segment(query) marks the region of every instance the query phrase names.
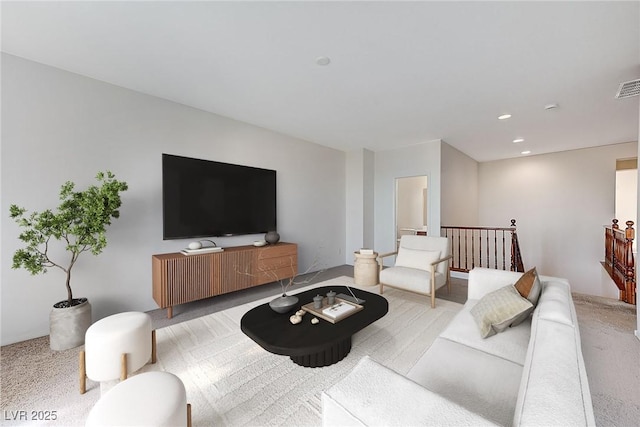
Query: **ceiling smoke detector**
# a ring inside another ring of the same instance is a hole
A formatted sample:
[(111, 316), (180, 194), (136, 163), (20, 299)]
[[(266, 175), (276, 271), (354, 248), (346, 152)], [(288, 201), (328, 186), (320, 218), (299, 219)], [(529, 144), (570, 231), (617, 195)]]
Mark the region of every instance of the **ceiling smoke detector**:
[(640, 79), (630, 81), (621, 83), (615, 98), (619, 99), (624, 98), (640, 95)]
[(331, 61), (329, 57), (323, 56), (321, 56), (316, 58), (316, 64), (320, 66), (325, 66), (329, 65)]

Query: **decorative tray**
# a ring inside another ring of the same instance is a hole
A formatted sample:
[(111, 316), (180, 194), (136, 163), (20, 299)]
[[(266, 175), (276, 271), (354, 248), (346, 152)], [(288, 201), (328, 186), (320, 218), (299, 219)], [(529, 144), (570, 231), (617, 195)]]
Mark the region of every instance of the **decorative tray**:
[(331, 305), (328, 304), (328, 299), (324, 296), (322, 308), (318, 309), (314, 308), (314, 303), (312, 302), (304, 305), (300, 308), (305, 311), (334, 324), (345, 318), (346, 318), (360, 311), (364, 308), (363, 306), (340, 298), (335, 297), (335, 304)]

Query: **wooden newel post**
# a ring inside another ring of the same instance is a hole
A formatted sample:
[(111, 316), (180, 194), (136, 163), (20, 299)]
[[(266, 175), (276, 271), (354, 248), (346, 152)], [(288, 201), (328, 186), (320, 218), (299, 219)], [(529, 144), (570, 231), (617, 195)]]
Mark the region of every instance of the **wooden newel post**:
[(632, 304), (636, 304), (636, 280), (635, 263), (633, 251), (633, 247), (635, 236), (634, 221), (625, 221), (626, 227), (623, 231), (619, 227), (617, 219), (613, 219), (611, 227), (605, 227), (605, 268), (620, 291), (620, 300)]
[(627, 240), (633, 240), (635, 237), (635, 231), (633, 227), (634, 223), (633, 221), (626, 221), (627, 228), (625, 230), (625, 236)]
[(636, 294), (635, 269), (633, 253), (633, 241), (635, 237), (635, 230), (633, 229), (634, 221), (626, 221), (627, 228), (625, 229), (626, 247), (626, 265), (627, 267), (626, 272), (625, 295), (625, 302), (632, 304), (636, 304)]
[(522, 256), (519, 245), (518, 240), (516, 229), (516, 219), (511, 219), (511, 256), (511, 271), (524, 272), (524, 265), (522, 260)]

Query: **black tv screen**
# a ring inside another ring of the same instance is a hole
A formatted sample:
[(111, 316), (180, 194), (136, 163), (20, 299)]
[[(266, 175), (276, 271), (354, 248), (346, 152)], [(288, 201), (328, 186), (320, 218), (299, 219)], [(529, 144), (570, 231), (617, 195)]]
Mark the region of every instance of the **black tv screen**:
[(276, 230), (276, 171), (166, 154), (162, 154), (163, 236), (164, 240), (200, 237), (229, 236), (234, 235), (264, 233), (271, 230)]

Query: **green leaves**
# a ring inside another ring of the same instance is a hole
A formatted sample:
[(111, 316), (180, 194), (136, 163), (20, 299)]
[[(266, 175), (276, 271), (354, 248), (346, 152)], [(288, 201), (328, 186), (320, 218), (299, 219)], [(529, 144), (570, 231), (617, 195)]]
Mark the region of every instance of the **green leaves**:
[[(111, 224), (111, 219), (120, 217), (119, 209), (122, 203), (120, 193), (128, 189), (127, 183), (116, 179), (113, 173), (107, 171), (96, 174), (98, 185), (92, 185), (83, 191), (75, 191), (75, 183), (68, 181), (62, 185), (59, 194), (60, 204), (55, 212), (48, 210), (27, 214), (27, 210), (16, 205), (10, 205), (10, 216), (23, 230), (18, 238), (27, 245), (14, 253), (12, 268), (24, 268), (32, 274), (46, 273), (48, 267), (57, 267), (67, 273), (67, 284), (69, 299), (71, 299), (71, 290), (69, 284), (71, 269), (81, 253), (88, 251), (95, 255), (100, 254), (107, 245), (106, 227)], [(70, 261), (65, 264), (55, 262), (48, 257), (50, 238), (63, 242), (67, 251), (71, 253)]]

